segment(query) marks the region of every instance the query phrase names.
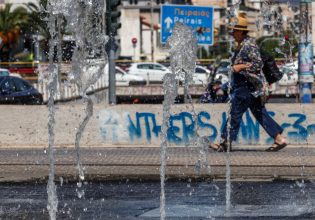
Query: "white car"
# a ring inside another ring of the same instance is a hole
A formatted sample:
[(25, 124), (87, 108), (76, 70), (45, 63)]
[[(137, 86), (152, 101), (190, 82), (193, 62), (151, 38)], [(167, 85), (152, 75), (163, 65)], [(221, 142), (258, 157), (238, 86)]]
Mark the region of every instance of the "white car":
[(0, 76), (7, 76), (11, 75), (9, 70), (8, 69), (0, 68)]
[(12, 73), (7, 69), (4, 68), (0, 68), (0, 76), (16, 76), (14, 77), (22, 78), (20, 74), (16, 73)]
[(163, 65), (158, 63), (147, 62), (143, 62), (141, 63), (132, 63), (130, 67), (128, 69), (128, 73), (131, 75), (139, 76), (142, 77), (150, 83), (161, 83), (163, 82), (163, 78), (167, 73), (171, 73), (171, 72), (168, 68)]
[(119, 67), (117, 66), (115, 67), (116, 73), (116, 86), (129, 86), (144, 85), (146, 84), (146, 80), (143, 77), (130, 74), (129, 74)]
[[(119, 67), (115, 65), (115, 72), (116, 86), (127, 86), (140, 85), (144, 85), (146, 84), (146, 80), (142, 77), (134, 75), (129, 74)], [(84, 66), (84, 70), (82, 76), (80, 77), (82, 82), (87, 82), (100, 74), (97, 72), (101, 70), (100, 68), (104, 62), (103, 60), (98, 60), (94, 59), (96, 60), (89, 60), (90, 63), (91, 64), (85, 67)], [(109, 67), (108, 63), (107, 63), (102, 71), (104, 72), (102, 73), (100, 77), (105, 81), (105, 86), (108, 86), (109, 80)], [(71, 82), (73, 80), (75, 76), (71, 73), (68, 77), (68, 78)]]
[(279, 80), (278, 85), (283, 86), (290, 86), (297, 85), (298, 79), (298, 74), (297, 70), (291, 67), (289, 67), (285, 65), (278, 69), (282, 72), (283, 72), (283, 77)]
[[(124, 70), (117, 66), (115, 66), (115, 72), (116, 86), (125, 86), (140, 85), (144, 85), (146, 84), (146, 80), (143, 77), (135, 75), (130, 74), (124, 71)], [(109, 75), (109, 68), (108, 64), (106, 64), (104, 72), (105, 72), (105, 75), (108, 83)]]
[(215, 72), (215, 75), (214, 80), (217, 81), (221, 81), (222, 84), (224, 84), (228, 82), (229, 82), (229, 78), (230, 62), (228, 61), (221, 61), (219, 65)]
[(195, 69), (195, 72), (193, 76), (193, 80), (192, 85), (204, 85), (206, 86), (208, 82), (209, 77), (211, 73), (207, 68), (197, 65)]
[(223, 84), (227, 83), (228, 81), (229, 83), (229, 79), (228, 75), (221, 73), (223, 74), (219, 73), (215, 75), (214, 79), (215, 81), (219, 81)]

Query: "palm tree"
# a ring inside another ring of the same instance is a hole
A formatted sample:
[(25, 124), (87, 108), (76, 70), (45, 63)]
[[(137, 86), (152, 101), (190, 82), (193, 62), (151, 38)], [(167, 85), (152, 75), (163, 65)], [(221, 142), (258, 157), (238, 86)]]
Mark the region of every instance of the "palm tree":
[(14, 45), (17, 41), (20, 35), (21, 29), (25, 27), (28, 24), (29, 20), (29, 13), (28, 13), (26, 8), (21, 6), (14, 9), (12, 9), (12, 4), (6, 4), (4, 8), (0, 10), (0, 35), (2, 42), (1, 47), (1, 51), (2, 55), (1, 60), (5, 60), (9, 58), (8, 56), (10, 51), (14, 46)]
[(44, 38), (49, 39), (49, 32), (47, 24), (48, 13), (47, 12), (47, 0), (39, 0), (39, 6), (33, 3), (29, 3), (25, 4), (25, 5), (29, 11), (29, 23), (30, 27), (29, 30), (30, 32), (39, 34), (43, 36)]

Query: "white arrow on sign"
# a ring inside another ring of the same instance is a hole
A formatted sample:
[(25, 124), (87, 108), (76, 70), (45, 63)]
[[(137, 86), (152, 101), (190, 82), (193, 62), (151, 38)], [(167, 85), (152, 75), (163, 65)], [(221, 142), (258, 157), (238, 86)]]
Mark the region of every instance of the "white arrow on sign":
[(166, 24), (166, 28), (170, 28), (170, 26), (173, 22), (171, 18), (169, 17), (167, 17), (164, 21)]

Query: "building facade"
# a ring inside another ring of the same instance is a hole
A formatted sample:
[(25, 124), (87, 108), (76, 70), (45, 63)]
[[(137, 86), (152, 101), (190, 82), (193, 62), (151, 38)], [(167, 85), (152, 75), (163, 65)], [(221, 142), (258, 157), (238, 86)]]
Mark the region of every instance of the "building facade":
[[(117, 51), (117, 56), (128, 57), (135, 60), (145, 59), (148, 60), (154, 59), (155, 60), (163, 59), (168, 55), (166, 49), (160, 42), (160, 33), (161, 23), (160, 19), (161, 13), (161, 5), (166, 4), (186, 4), (198, 6), (207, 6), (211, 5), (215, 8), (214, 17), (215, 42), (221, 42), (226, 40), (226, 8), (240, 0), (122, 0), (121, 13), (121, 20), (122, 28), (118, 30), (117, 43), (120, 47)], [(246, 12), (251, 28), (256, 30), (250, 34), (257, 38), (261, 36), (272, 36), (281, 30), (274, 27), (270, 29), (266, 28), (257, 28), (258, 19), (262, 17), (265, 1), (259, 0), (242, 0), (240, 10)], [(291, 1), (296, 10), (292, 10), (289, 6), (286, 1), (276, 0), (266, 9), (276, 11), (278, 10), (281, 15), (283, 31), (292, 28), (292, 24), (297, 24), (295, 28), (298, 28), (299, 12), (298, 8), (299, 4), (298, 1)], [(29, 2), (37, 4), (39, 0), (0, 0), (0, 7), (7, 3), (11, 3), (15, 6)], [(312, 29), (315, 30), (315, 2), (312, 2)], [(313, 31), (312, 40), (315, 46), (315, 33)]]

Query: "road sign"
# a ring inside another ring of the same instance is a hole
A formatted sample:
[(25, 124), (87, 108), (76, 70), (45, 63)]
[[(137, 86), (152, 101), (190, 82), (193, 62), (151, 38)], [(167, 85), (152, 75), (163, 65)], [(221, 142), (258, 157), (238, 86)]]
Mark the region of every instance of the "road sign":
[(133, 37), (135, 38), (132, 38), (131, 42), (132, 40), (132, 44), (136, 44), (137, 42), (137, 38)]
[(161, 42), (165, 44), (169, 36), (171, 36), (173, 27), (174, 27), (175, 23), (180, 22), (186, 25), (191, 27), (195, 30), (196, 38), (199, 44), (206, 44), (213, 45), (213, 11), (214, 11), (213, 7), (192, 6), (182, 5), (162, 5), (161, 21), (162, 25), (161, 26)]

